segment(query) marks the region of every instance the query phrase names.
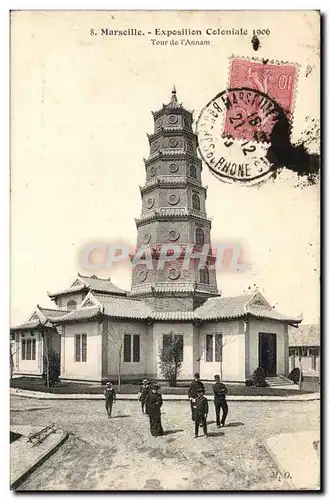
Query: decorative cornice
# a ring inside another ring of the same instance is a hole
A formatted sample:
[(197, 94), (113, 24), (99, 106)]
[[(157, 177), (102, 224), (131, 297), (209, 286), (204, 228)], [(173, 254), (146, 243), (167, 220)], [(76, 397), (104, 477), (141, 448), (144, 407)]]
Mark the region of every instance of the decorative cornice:
[(156, 119), (163, 115), (174, 114), (184, 114), (188, 116), (190, 118), (192, 118), (193, 114), (193, 110), (190, 111), (186, 109), (182, 106), (182, 104), (178, 105), (181, 107), (174, 109), (169, 109), (168, 110), (167, 105), (163, 104), (161, 109), (157, 111), (151, 111), (152, 115)]
[(185, 135), (195, 138), (193, 139), (197, 139), (197, 135), (190, 128), (182, 126), (177, 126), (179, 127), (162, 127), (154, 133), (150, 134), (147, 134), (148, 139), (149, 143), (153, 140), (158, 138), (162, 136), (171, 136), (179, 134), (187, 134)]
[(185, 218), (184, 219), (194, 218), (192, 219), (202, 220), (207, 223), (211, 224), (213, 218), (207, 218), (205, 212), (199, 212), (192, 209), (183, 208), (179, 209), (168, 208), (156, 210), (147, 214), (140, 218), (135, 218), (136, 227), (138, 227), (149, 222), (153, 220), (165, 220), (171, 218), (172, 220)]
[(139, 186), (141, 194), (151, 191), (156, 188), (169, 188), (186, 187), (190, 185), (203, 191), (206, 198), (207, 187), (202, 186), (201, 182), (195, 179), (188, 176), (160, 176), (156, 178), (149, 181), (143, 186)]
[[(203, 246), (199, 246), (194, 243), (185, 243), (178, 241), (173, 243), (176, 247), (180, 247), (180, 254), (176, 260), (180, 261), (184, 260), (186, 253), (187, 246), (189, 249), (189, 255), (193, 254), (197, 258), (197, 254), (201, 258), (206, 259), (208, 263), (214, 263), (217, 257), (216, 255), (209, 251), (207, 252), (203, 252)], [(167, 242), (162, 243), (152, 243), (147, 246), (150, 251), (151, 259), (157, 260), (160, 256), (164, 245), (165, 246), (171, 247), (171, 243)], [(145, 247), (147, 245), (142, 244), (133, 252), (129, 254), (131, 261), (134, 259), (141, 247)], [(142, 255), (139, 259), (143, 264), (145, 259)], [(206, 288), (210, 285), (205, 284)], [(202, 289), (204, 287), (203, 283)]]
[(146, 167), (158, 160), (162, 160), (164, 159), (168, 160), (172, 158), (177, 159), (181, 158), (191, 160), (198, 164), (202, 168), (202, 160), (198, 156), (191, 153), (187, 151), (182, 149), (174, 150), (166, 150), (162, 149), (155, 153), (151, 154), (148, 159), (143, 158), (144, 163)]
[(215, 297), (219, 296), (219, 293), (217, 287), (212, 285), (208, 285), (208, 289), (204, 288), (200, 288), (200, 284), (197, 285), (197, 289), (192, 283), (172, 283), (163, 283), (159, 283), (143, 285), (138, 285), (132, 286), (132, 290), (129, 292), (129, 296), (160, 296), (165, 295), (165, 296), (181, 294), (187, 296), (204, 296)]

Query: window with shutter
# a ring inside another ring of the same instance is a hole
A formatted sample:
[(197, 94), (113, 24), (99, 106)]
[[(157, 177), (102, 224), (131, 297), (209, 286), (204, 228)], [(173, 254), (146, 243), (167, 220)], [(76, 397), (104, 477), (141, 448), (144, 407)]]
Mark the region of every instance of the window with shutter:
[(190, 166), (190, 175), (192, 178), (196, 178), (197, 177), (196, 172), (196, 168), (193, 164), (191, 165)]
[(21, 343), (22, 347), (22, 360), (25, 360), (26, 358), (26, 339), (22, 339)]
[(36, 358), (36, 339), (32, 339), (32, 360), (35, 360)]
[(131, 335), (129, 334), (125, 334), (124, 337), (124, 362), (131, 362)]
[(133, 335), (133, 362), (140, 362), (140, 335)]
[(27, 360), (31, 360), (31, 339), (27, 339), (26, 344), (26, 358)]
[(206, 267), (201, 269), (200, 269), (199, 273), (200, 277), (200, 282), (205, 284), (209, 284), (209, 272), (207, 268)]
[(215, 334), (215, 361), (218, 362), (222, 361), (222, 334)]
[(82, 334), (82, 342), (81, 340), (82, 346), (82, 351), (81, 356), (82, 362), (87, 362), (87, 334)]
[(199, 194), (194, 193), (192, 196), (192, 201), (193, 209), (198, 210), (199, 212), (200, 208), (200, 199), (198, 195)]
[(212, 334), (210, 335), (206, 335), (206, 362), (213, 362), (213, 336)]
[(202, 229), (201, 228), (197, 228), (195, 234), (196, 245), (201, 246), (205, 245), (204, 244), (204, 233)]
[(75, 335), (75, 360), (76, 362), (80, 362), (81, 360), (81, 338), (80, 333), (79, 335)]

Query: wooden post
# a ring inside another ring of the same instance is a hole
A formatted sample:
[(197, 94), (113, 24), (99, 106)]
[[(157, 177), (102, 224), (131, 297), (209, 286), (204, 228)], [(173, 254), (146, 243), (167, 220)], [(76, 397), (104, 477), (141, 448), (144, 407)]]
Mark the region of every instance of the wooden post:
[(44, 340), (46, 356), (46, 385), (48, 389), (49, 387), (49, 358), (48, 347), (47, 330), (45, 330), (44, 335)]
[(12, 349), (12, 345), (10, 340), (10, 380), (12, 380), (13, 379), (14, 365)]
[(122, 392), (121, 391), (121, 365), (122, 349), (123, 345), (121, 341), (118, 351), (118, 393)]

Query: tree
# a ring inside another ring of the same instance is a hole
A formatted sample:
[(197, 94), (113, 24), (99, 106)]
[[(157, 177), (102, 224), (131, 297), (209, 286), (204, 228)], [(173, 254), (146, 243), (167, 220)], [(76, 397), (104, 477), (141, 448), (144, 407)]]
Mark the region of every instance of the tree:
[(183, 352), (182, 335), (174, 335), (172, 331), (164, 337), (163, 345), (159, 347), (159, 361), (160, 369), (163, 375), (168, 382), (170, 386), (176, 386), (177, 380), (178, 375), (181, 369), (183, 358)]
[(45, 384), (48, 388), (52, 387), (58, 383), (60, 374), (60, 356), (58, 352), (50, 348), (45, 351), (43, 359), (43, 375), (42, 375), (45, 380)]
[(43, 352), (43, 372), (42, 376), (45, 380), (45, 384), (47, 388), (54, 386), (59, 380), (60, 374), (60, 354), (52, 348), (49, 342), (48, 333), (46, 329), (42, 334), (44, 347)]
[(262, 368), (264, 367), (258, 366), (253, 373), (253, 385), (257, 387), (267, 387), (267, 384), (265, 370)]
[(124, 337), (125, 333), (128, 333), (128, 327), (126, 324), (124, 331), (122, 331), (114, 326), (113, 322), (109, 320), (108, 337), (116, 353), (117, 360), (116, 361), (117, 369), (117, 373), (118, 393), (120, 393), (121, 387), (121, 369), (123, 353), (124, 341)]
[(13, 352), (13, 343), (11, 339), (10, 341), (10, 380), (14, 379), (13, 378), (14, 368), (14, 356), (17, 352), (17, 350), (14, 350)]

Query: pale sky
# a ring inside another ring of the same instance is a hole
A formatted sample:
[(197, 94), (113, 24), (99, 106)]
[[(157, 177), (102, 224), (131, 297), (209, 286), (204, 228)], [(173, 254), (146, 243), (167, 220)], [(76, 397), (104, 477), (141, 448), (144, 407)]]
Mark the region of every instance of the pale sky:
[[(226, 88), (229, 77), (229, 57), (233, 54), (250, 58), (256, 56), (250, 43), (251, 37), (211, 37), (210, 47), (152, 46), (149, 35), (141, 37), (90, 37), (90, 28), (137, 28), (141, 30), (220, 27), (225, 28), (242, 27), (251, 30), (267, 24), (272, 34), (262, 39), (259, 57), (296, 63), (300, 68), (294, 108), (293, 139), (297, 140), (303, 134), (307, 116), (319, 118), (318, 27), (316, 13), (279, 12), (271, 14), (235, 12), (128, 13), (90, 12), (15, 12), (12, 21), (12, 52), (11, 249), (11, 324), (27, 320), (36, 304), (50, 306), (47, 291), (56, 291), (72, 284), (79, 270), (79, 252), (84, 245), (94, 242), (123, 240), (134, 244), (136, 239), (135, 217), (139, 217), (141, 209), (139, 186), (145, 183), (144, 157), (150, 155), (146, 133), (153, 133), (152, 111), (169, 102), (172, 85), (176, 85), (179, 101), (197, 117), (208, 101)], [(246, 273), (218, 273), (218, 287), (225, 296), (238, 294), (256, 283), (269, 302), (283, 312), (292, 315), (303, 313), (305, 323), (319, 322), (319, 185), (304, 186), (292, 172), (284, 171), (274, 180), (255, 188), (223, 183), (211, 175), (205, 164), (202, 175), (203, 184), (208, 186), (206, 205), (207, 213), (213, 220), (212, 241), (239, 241), (247, 249), (250, 268)], [(126, 289), (130, 289), (130, 268), (123, 266), (99, 276), (110, 276), (114, 283)], [(307, 79), (305, 75), (308, 64), (312, 69)]]

